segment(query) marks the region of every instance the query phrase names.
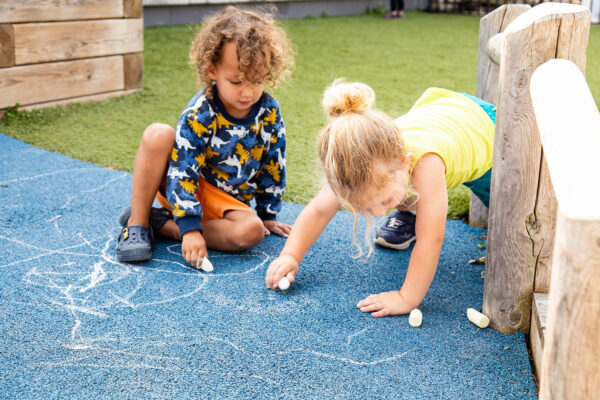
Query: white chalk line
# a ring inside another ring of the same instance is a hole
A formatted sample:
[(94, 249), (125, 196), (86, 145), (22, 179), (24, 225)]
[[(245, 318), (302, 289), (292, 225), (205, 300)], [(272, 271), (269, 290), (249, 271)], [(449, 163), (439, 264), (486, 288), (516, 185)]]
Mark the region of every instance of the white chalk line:
[(273, 384), (278, 384), (274, 381), (259, 375), (249, 374), (243, 374), (196, 369), (186, 368), (182, 368), (174, 366), (165, 367), (141, 363), (125, 363), (122, 365), (114, 365), (94, 363), (59, 363), (44, 362), (36, 364), (42, 366), (55, 366), (59, 367), (70, 366), (117, 369), (147, 369), (171, 371), (177, 371), (189, 373), (194, 373), (212, 375), (231, 377), (243, 377), (256, 379)]
[(405, 355), (409, 352), (406, 352), (382, 359), (371, 361), (359, 361), (331, 354), (319, 352), (314, 350), (302, 348), (295, 348), (268, 354), (268, 355), (253, 353), (242, 348), (227, 340), (210, 336), (203, 338), (208, 340), (218, 341), (227, 344), (238, 351), (256, 357), (267, 357), (273, 354), (280, 355), (284, 355), (295, 352), (303, 352), (312, 354), (316, 356), (330, 359), (356, 365), (367, 365), (371, 366), (386, 362), (392, 361)]
[[(253, 272), (261, 268), (272, 257), (263, 251), (259, 251), (263, 257), (265, 257), (263, 261), (258, 264), (254, 267), (244, 271), (239, 272), (227, 273), (220, 273), (216, 272), (206, 273), (205, 275), (213, 277), (220, 276), (234, 276), (248, 274)], [(172, 248), (177, 247), (181, 247), (181, 244), (176, 244), (167, 247), (167, 251), (172, 254), (182, 256), (181, 252), (174, 251)], [(252, 257), (257, 257), (260, 255), (254, 254), (236, 254), (235, 256), (236, 258), (245, 257), (249, 258)], [(212, 255), (210, 259), (218, 258), (231, 257), (231, 255)], [(196, 268), (189, 266), (185, 266), (191, 270), (198, 271)], [(218, 263), (214, 270), (218, 272)]]
[(357, 336), (367, 331), (366, 327), (365, 329), (362, 330), (353, 334), (349, 335), (347, 338), (347, 345), (349, 348), (350, 344), (350, 343), (353, 337)]
[(0, 182), (0, 184), (6, 184), (16, 182), (21, 182), (49, 176), (54, 175), (65, 173), (72, 174), (76, 171), (91, 170), (101, 170), (101, 167), (86, 167), (82, 168), (73, 168), (58, 170), (46, 173), (25, 177), (21, 177), (5, 181)]

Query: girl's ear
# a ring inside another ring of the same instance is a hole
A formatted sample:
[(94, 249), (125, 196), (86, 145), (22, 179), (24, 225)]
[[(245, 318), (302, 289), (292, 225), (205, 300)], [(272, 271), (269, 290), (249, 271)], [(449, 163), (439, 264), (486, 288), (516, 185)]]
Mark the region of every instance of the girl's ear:
[(216, 68), (214, 64), (212, 62), (208, 67), (207, 71), (208, 73), (208, 77), (213, 81), (217, 80), (216, 79)]
[(406, 171), (407, 172), (409, 171), (411, 163), (413, 157), (413, 153), (409, 152), (408, 152), (402, 161), (402, 170)]

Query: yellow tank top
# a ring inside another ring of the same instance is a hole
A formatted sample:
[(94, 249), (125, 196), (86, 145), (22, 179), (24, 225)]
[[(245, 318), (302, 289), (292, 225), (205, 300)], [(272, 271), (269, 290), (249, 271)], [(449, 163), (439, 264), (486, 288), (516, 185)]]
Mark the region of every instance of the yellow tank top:
[(408, 112), (394, 121), (402, 132), (408, 152), (414, 153), (410, 170), (411, 175), (415, 165), (422, 156), (428, 153), (434, 153), (441, 157), (446, 167), (446, 181), (448, 189), (481, 177), (492, 165), (493, 144), (495, 127), (493, 122), (483, 109), (476, 102), (462, 94), (441, 88), (428, 88)]

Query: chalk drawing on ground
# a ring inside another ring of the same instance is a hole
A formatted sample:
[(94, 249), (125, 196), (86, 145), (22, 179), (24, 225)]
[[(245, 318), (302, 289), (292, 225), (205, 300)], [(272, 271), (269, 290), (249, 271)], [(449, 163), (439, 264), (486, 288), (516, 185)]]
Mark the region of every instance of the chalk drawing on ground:
[[(262, 343), (244, 344), (226, 335), (204, 335), (161, 333), (151, 328), (140, 335), (106, 330), (106, 321), (140, 317), (127, 314), (134, 311), (144, 313), (170, 303), (179, 308), (178, 301), (186, 301), (206, 293), (212, 281), (235, 279), (243, 275), (258, 274), (262, 279), (271, 256), (257, 248), (244, 254), (210, 254), (211, 260), (215, 265), (215, 273), (205, 274), (187, 265), (181, 257), (181, 244), (169, 245), (156, 252), (153, 259), (142, 265), (119, 263), (114, 258), (116, 230), (92, 234), (74, 233), (71, 210), (78, 209), (91, 200), (89, 195), (98, 196), (97, 209), (102, 210), (106, 202), (103, 191), (116, 184), (126, 186), (126, 173), (107, 174), (106, 170), (98, 169), (101, 179), (87, 179), (83, 184), (69, 180), (58, 209), (49, 207), (54, 212), (41, 218), (42, 223), (50, 229), (38, 239), (51, 244), (40, 244), (20, 237), (20, 228), (13, 229), (3, 228), (0, 232), (0, 246), (11, 247), (11, 258), (0, 262), (0, 282), (9, 282), (14, 285), (0, 301), (16, 305), (54, 311), (53, 316), (64, 312), (65, 320), (54, 329), (57, 336), (47, 339), (58, 344), (64, 350), (57, 359), (39, 360), (37, 366), (164, 370), (207, 375), (250, 378), (278, 385), (280, 380), (275, 371), (265, 368), (265, 363), (284, 359), (293, 353), (312, 359), (357, 366), (370, 366), (402, 359), (408, 352), (366, 360), (344, 357), (331, 346), (329, 351), (303, 346), (296, 346), (273, 352), (267, 336)], [(238, 371), (219, 370), (219, 363), (208, 363), (199, 368), (191, 364), (189, 358), (181, 355), (182, 351), (173, 351), (173, 345), (185, 350), (192, 345), (203, 346), (204, 354), (231, 353), (243, 360), (247, 365)], [(93, 172), (95, 168), (78, 168), (54, 171), (6, 181), (10, 185), (18, 183), (20, 187), (14, 195), (19, 196), (28, 190), (22, 185), (39, 187), (37, 181), (52, 178), (68, 179), (75, 172)], [(368, 332), (364, 329), (348, 336), (338, 345), (346, 349), (357, 336), (368, 337)], [(219, 268), (234, 259), (237, 268)], [(66, 182), (45, 182), (47, 187), (54, 185), (63, 186)], [(164, 258), (169, 254), (176, 255), (177, 261)], [(301, 335), (309, 335), (313, 332), (297, 332)], [(270, 292), (267, 297), (272, 300), (274, 295)], [(135, 325), (137, 320), (127, 322)], [(83, 201), (80, 194), (85, 194)]]

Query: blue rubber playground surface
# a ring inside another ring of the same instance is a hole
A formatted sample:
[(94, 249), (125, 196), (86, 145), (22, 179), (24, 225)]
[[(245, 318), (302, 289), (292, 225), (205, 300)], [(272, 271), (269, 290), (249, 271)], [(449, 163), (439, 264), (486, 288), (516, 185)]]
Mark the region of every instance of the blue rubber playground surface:
[[(481, 308), (484, 266), (467, 262), (483, 255), (481, 231), (458, 221), (449, 221), (437, 275), (422, 306), (423, 324), (418, 328), (409, 327), (407, 316), (376, 319), (361, 313), (354, 305), (368, 294), (400, 288), (410, 253), (378, 249), (368, 261), (351, 258), (352, 215), (340, 211), (304, 260), (296, 282), (286, 294), (265, 289), (264, 272), (285, 243), (283, 238), (270, 236), (254, 249), (238, 254), (210, 252), (216, 272), (207, 274), (188, 267), (180, 256), (180, 242), (164, 241), (157, 244), (151, 261), (144, 264), (120, 264), (115, 259), (115, 238), (119, 230), (117, 217), (129, 200), (132, 175), (85, 163), (0, 135), (0, 397), (4, 399), (445, 399), (537, 399), (524, 334), (504, 335), (471, 324), (464, 313), (468, 307)], [(280, 219), (292, 224), (303, 206), (286, 202)]]

